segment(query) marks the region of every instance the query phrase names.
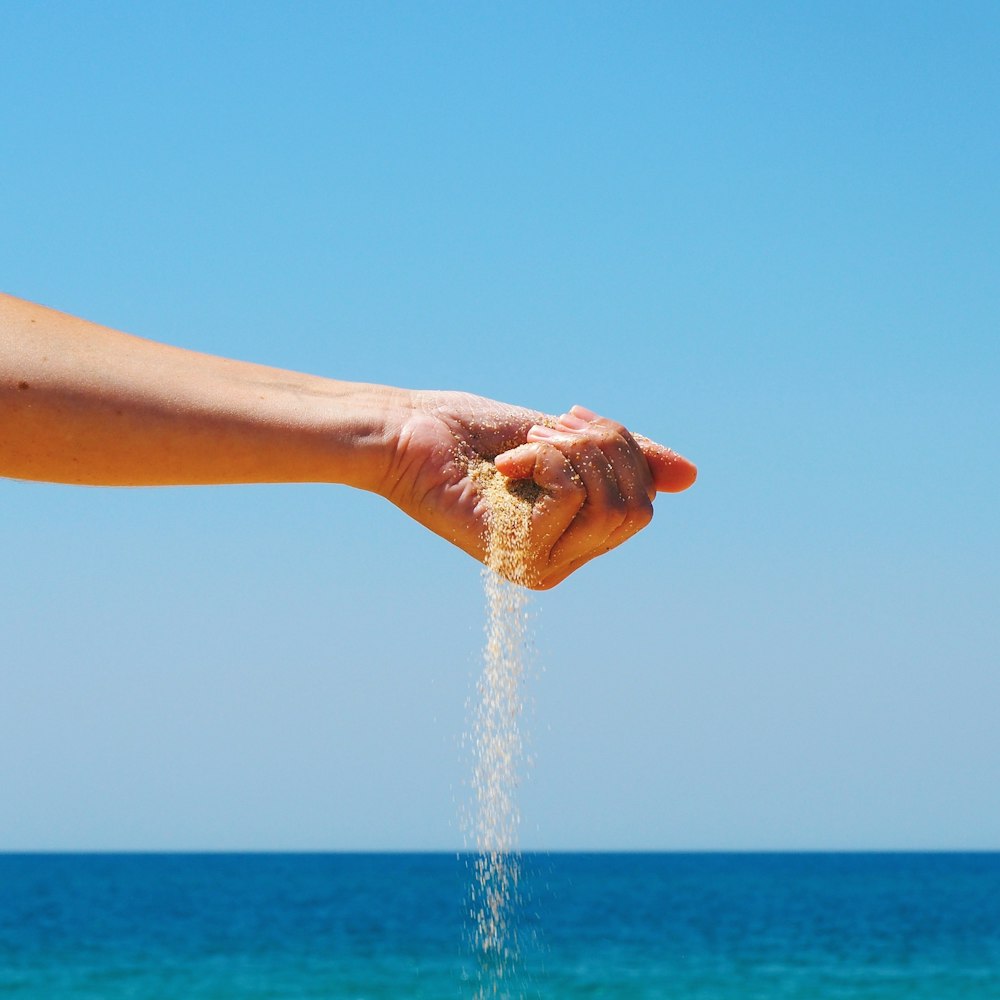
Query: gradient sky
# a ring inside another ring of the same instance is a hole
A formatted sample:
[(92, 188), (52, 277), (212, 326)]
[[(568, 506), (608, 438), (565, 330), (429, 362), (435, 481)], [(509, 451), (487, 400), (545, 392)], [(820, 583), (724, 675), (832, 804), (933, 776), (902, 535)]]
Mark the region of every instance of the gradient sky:
[[(535, 601), (537, 654), (527, 690), (533, 766), (521, 798), (526, 848), (1000, 848), (1000, 654), (998, 495), (1000, 491), (1000, 8), (994, 3), (381, 3), (0, 3), (0, 287), (11, 293), (166, 343), (347, 379), (468, 390), (557, 412), (578, 401), (673, 446), (699, 463), (700, 481), (686, 495), (661, 497), (648, 531)], [(469, 759), (462, 745), (485, 617), (477, 565), (376, 497), (321, 485), (116, 491), (1, 481), (0, 849), (456, 848)]]

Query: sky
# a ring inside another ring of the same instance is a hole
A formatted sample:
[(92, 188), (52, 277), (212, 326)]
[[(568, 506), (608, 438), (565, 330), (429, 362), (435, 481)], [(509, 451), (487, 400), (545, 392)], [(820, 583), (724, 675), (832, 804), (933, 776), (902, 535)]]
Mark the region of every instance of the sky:
[[(685, 494), (660, 497), (649, 529), (532, 602), (534, 655), (524, 691), (531, 765), (521, 791), (521, 844), (528, 849), (1000, 849), (1000, 537), (996, 507), (1000, 486), (1000, 10), (995, 3), (170, 3), (0, 2), (0, 289), (97, 322), (183, 347), (349, 380), (469, 391), (558, 413), (579, 402), (673, 447), (699, 464), (699, 482)], [(375, 496), (326, 485), (111, 490), (1, 481), (0, 850), (451, 850), (460, 847), (470, 761), (464, 742), (483, 640), (484, 600), (477, 564)]]

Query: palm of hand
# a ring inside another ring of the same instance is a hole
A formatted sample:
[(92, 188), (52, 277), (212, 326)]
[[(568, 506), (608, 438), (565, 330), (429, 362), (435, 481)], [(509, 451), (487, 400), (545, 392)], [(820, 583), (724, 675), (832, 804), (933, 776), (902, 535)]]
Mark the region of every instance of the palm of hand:
[(504, 405), (485, 398), (458, 392), (419, 393), (417, 406), (402, 428), (385, 495), (411, 517), (481, 561), (485, 558), (486, 507), (469, 475), (469, 460), (476, 457), (491, 458), (525, 442), (528, 430), (539, 422), (552, 420), (535, 411)]

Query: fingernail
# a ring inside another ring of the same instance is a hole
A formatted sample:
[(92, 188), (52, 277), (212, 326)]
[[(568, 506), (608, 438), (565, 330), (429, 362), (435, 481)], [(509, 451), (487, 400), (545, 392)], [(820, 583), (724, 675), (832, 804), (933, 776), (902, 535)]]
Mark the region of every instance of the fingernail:
[(571, 409), (571, 413), (587, 421), (591, 421), (598, 419), (598, 415), (592, 411), (580, 405), (574, 405)]
[(550, 428), (543, 425), (534, 425), (529, 430), (527, 436), (529, 440), (545, 439), (547, 440), (559, 437), (558, 432)]
[(567, 413), (559, 416), (559, 423), (568, 428), (575, 430), (585, 430), (588, 426), (587, 421), (571, 413)]

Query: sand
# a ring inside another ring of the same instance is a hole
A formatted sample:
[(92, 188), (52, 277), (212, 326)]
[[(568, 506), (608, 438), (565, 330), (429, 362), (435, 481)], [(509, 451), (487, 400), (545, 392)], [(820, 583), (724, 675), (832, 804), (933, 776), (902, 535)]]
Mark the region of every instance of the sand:
[(506, 995), (505, 985), (516, 973), (518, 951), (515, 912), (518, 899), (519, 868), (517, 838), (520, 816), (515, 796), (524, 765), (524, 747), (521, 733), (522, 685), (525, 670), (530, 572), (528, 558), (532, 507), (541, 490), (531, 481), (509, 481), (487, 459), (473, 459), (468, 472), (488, 508), (485, 564), (483, 574), (486, 603), (486, 641), (473, 728), (475, 760), (473, 775), (475, 814), (472, 822), (476, 853), (472, 906), (475, 945), (480, 959), (479, 997)]

